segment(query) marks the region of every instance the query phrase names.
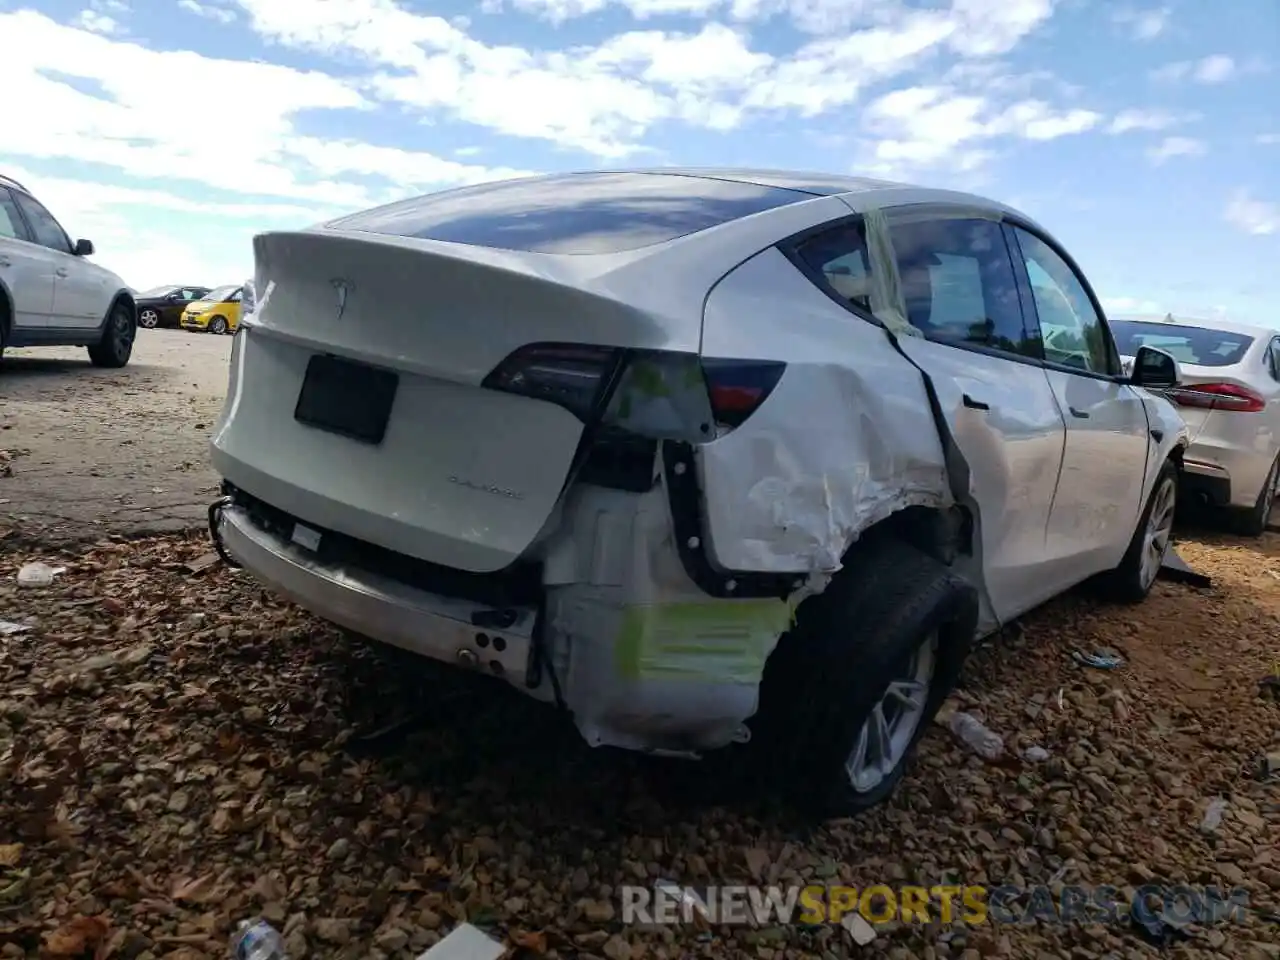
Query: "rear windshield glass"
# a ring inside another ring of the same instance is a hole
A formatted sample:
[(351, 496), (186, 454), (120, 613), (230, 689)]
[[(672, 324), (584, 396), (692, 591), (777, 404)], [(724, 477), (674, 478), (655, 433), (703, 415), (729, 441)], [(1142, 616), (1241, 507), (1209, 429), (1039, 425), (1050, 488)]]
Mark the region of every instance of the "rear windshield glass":
[(1142, 345), (1164, 350), (1180, 362), (1206, 366), (1225, 366), (1239, 363), (1253, 342), (1253, 336), (1192, 326), (1112, 320), (1111, 325), (1120, 354), (1132, 357)]
[(811, 197), (806, 194), (783, 188), (700, 177), (628, 173), (601, 173), (549, 176), (466, 187), (412, 199), (331, 221), (329, 227), (531, 252), (566, 254), (599, 254), (631, 250), (681, 237), (748, 215)]

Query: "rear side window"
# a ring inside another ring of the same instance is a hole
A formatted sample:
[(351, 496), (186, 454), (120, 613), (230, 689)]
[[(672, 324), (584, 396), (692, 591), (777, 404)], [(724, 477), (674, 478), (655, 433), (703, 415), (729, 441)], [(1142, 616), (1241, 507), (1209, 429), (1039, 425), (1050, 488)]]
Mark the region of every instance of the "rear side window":
[(862, 311), (870, 312), (870, 270), (868, 256), (860, 225), (850, 223), (813, 237), (796, 246), (796, 255), (815, 273), (820, 275), (837, 298)]
[(416, 198), (331, 221), (328, 227), (521, 251), (560, 254), (602, 254), (632, 250), (686, 236), (745, 216), (810, 198), (808, 194), (779, 187), (701, 177), (634, 173), (597, 173), (540, 177), (466, 187)]
[(1252, 336), (1200, 327), (1177, 324), (1151, 323), (1119, 320), (1110, 323), (1120, 354), (1133, 357), (1141, 346), (1148, 346), (1165, 351), (1182, 363), (1205, 366), (1229, 366), (1240, 362), (1254, 341)]
[(1039, 341), (1026, 336), (1016, 278), (1000, 224), (984, 220), (942, 219), (891, 224), (891, 236), (898, 264), (903, 297), (910, 323), (931, 339), (955, 345), (972, 345), (1030, 357), (1040, 356)]
[(0, 237), (12, 239), (28, 240), (24, 223), (10, 192), (6, 188), (0, 187)]

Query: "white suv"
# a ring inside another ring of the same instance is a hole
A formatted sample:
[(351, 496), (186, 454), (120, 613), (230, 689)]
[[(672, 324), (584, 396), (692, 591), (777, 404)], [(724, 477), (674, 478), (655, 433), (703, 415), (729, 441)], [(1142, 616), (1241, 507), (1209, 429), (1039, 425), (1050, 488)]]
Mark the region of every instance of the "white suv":
[[(1177, 385), (1176, 360), (1146, 346), (1126, 377), (1104, 316), (1084, 276), (1049, 233), (1012, 209), (979, 197), (848, 177), (780, 171), (662, 170), (557, 175), (467, 187), (356, 214), (310, 230), (255, 237), (255, 305), (233, 338), (228, 396), (212, 440), (212, 462), (226, 483), (210, 521), (219, 548), (261, 580), (331, 621), (389, 644), (488, 674), (570, 712), (587, 743), (689, 755), (748, 740), (763, 772), (825, 811), (850, 813), (887, 797), (976, 638), (1079, 583), (1098, 576), (1124, 601), (1144, 598), (1166, 556), (1187, 429), (1170, 402), (1148, 390)], [(1044, 341), (1047, 318), (1070, 324), (1071, 342)]]
[(85, 259), (95, 251), (91, 242), (80, 238), (73, 243), (57, 221), (19, 182), (0, 174), (0, 355), (6, 347), (39, 346), (86, 346), (94, 366), (120, 368), (129, 362), (136, 331), (136, 314), (134, 300), (119, 276)]

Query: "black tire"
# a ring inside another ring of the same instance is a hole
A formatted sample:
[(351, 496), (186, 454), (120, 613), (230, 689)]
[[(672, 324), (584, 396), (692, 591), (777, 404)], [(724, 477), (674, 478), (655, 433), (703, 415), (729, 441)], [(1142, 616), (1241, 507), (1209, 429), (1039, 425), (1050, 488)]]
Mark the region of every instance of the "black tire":
[(161, 319), (159, 311), (154, 308), (144, 308), (138, 312), (138, 324), (139, 328), (152, 329), (160, 327)]
[[(1143, 562), (1144, 552), (1147, 548), (1148, 523), (1158, 500), (1162, 499), (1164, 490), (1172, 484), (1171, 502), (1167, 508), (1171, 511), (1176, 510), (1177, 494), (1177, 467), (1172, 461), (1166, 461), (1156, 479), (1125, 554), (1119, 565), (1102, 579), (1103, 591), (1113, 600), (1123, 603), (1139, 603), (1148, 596), (1158, 575), (1158, 565), (1154, 575), (1144, 571)], [(1171, 548), (1171, 537), (1165, 543), (1161, 556)]]
[(102, 336), (98, 343), (88, 347), (89, 356), (93, 365), (105, 368), (122, 368), (128, 364), (136, 335), (136, 320), (133, 309), (125, 301), (118, 301), (112, 305), (105, 324)]
[(207, 329), (209, 333), (217, 335), (222, 335), (226, 333), (228, 328), (228, 323), (226, 319), (219, 315), (212, 318), (209, 323)]
[[(896, 787), (918, 742), (954, 684), (973, 641), (979, 610), (978, 591), (954, 570), (900, 541), (886, 538), (860, 544), (825, 591), (800, 605), (796, 627), (783, 638), (765, 666), (759, 710), (752, 721), (751, 772), (758, 785), (774, 793), (780, 788), (809, 813), (822, 817), (854, 815), (885, 800)], [(937, 654), (918, 723), (895, 766), (874, 788), (856, 790), (845, 768), (865, 724), (896, 678), (905, 673), (916, 652), (935, 638)]]
[(1255, 504), (1252, 508), (1245, 510), (1233, 511), (1232, 527), (1235, 532), (1243, 536), (1258, 538), (1266, 531), (1275, 498), (1277, 473), (1280, 472), (1280, 456), (1273, 463)]

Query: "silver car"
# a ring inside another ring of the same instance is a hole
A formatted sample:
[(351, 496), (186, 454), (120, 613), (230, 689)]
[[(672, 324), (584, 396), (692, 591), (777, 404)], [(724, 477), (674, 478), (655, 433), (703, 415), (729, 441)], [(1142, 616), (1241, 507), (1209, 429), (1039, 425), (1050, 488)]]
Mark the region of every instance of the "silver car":
[(1183, 491), (1212, 506), (1229, 508), (1239, 532), (1256, 537), (1264, 532), (1280, 480), (1280, 331), (1220, 321), (1165, 317), (1135, 317), (1111, 320), (1119, 352), (1128, 364), (1141, 346), (1155, 347), (1173, 356), (1180, 363), (1181, 383), (1166, 395), (1177, 404), (1190, 430), (1191, 444), (1184, 458)]

